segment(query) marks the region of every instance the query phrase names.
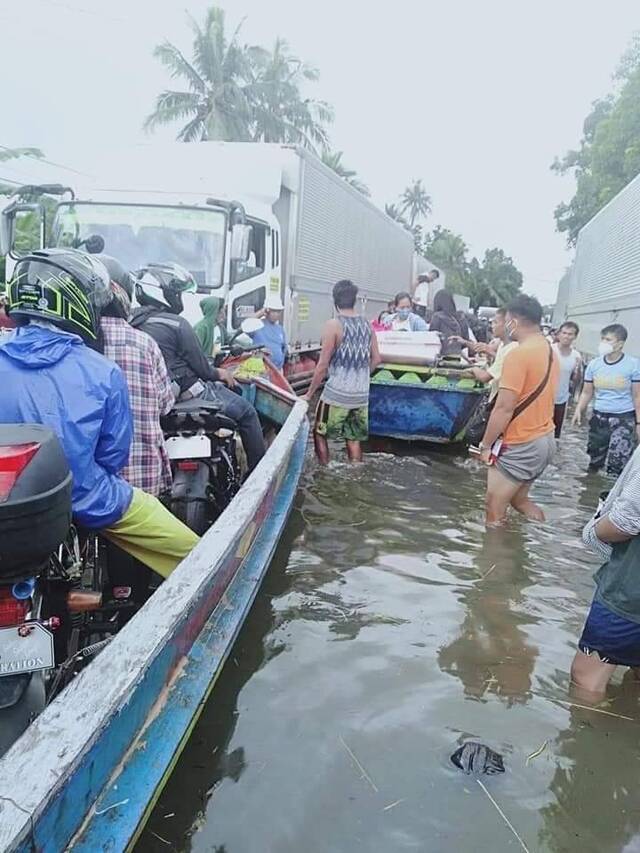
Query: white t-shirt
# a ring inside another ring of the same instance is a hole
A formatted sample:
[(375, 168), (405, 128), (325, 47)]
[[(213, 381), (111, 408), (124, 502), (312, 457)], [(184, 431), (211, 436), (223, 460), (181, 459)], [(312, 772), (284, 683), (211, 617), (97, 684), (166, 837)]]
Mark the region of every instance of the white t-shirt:
[(562, 355), (558, 344), (554, 344), (553, 347), (558, 357), (560, 366), (559, 378), (555, 401), (556, 405), (564, 404), (568, 402), (570, 394), (570, 383), (572, 374), (581, 361), (581, 355), (576, 349), (572, 349), (569, 355)]
[(414, 303), (423, 307), (428, 307), (428, 298), (429, 282), (422, 282), (417, 285), (414, 293), (413, 298)]

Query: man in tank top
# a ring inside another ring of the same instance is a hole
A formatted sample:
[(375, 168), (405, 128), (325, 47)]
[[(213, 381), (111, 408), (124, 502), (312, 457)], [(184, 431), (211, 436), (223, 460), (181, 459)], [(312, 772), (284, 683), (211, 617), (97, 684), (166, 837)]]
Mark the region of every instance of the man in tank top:
[(357, 462), (362, 461), (361, 442), (368, 438), (368, 406), (370, 373), (380, 362), (377, 340), (367, 320), (356, 313), (355, 306), (358, 289), (352, 281), (342, 280), (333, 286), (333, 298), (337, 316), (326, 322), (323, 329), (321, 353), (308, 391), (304, 399), (310, 401), (328, 375), (317, 409), (314, 430), (314, 443), (317, 456), (322, 465), (330, 462), (328, 439), (340, 439), (345, 441), (350, 461)]

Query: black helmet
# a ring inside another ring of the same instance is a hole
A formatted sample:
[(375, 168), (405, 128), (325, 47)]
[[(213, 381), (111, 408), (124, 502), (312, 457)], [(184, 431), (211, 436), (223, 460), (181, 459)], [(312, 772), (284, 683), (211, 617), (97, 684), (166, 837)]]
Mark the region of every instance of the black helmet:
[(135, 289), (136, 297), (140, 305), (158, 307), (169, 310), (176, 314), (182, 313), (183, 307), (182, 293), (187, 292), (197, 293), (197, 284), (192, 274), (187, 270), (176, 264), (161, 264), (151, 263), (137, 271)]
[(134, 278), (117, 259), (105, 254), (99, 254), (95, 256), (102, 262), (110, 276), (110, 287), (112, 295), (112, 299), (106, 309), (105, 313), (125, 319), (130, 317), (134, 288)]
[(64, 330), (81, 336), (88, 344), (96, 345), (99, 335), (99, 313), (112, 299), (109, 275), (104, 265), (94, 256), (72, 249), (46, 249), (33, 252), (19, 259), (8, 287), (8, 311), (15, 320), (32, 318), (49, 321)]

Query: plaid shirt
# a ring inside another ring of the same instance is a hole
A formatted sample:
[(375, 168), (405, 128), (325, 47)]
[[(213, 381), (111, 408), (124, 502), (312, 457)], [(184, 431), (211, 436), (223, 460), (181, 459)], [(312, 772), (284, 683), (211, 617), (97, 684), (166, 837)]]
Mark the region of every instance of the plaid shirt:
[(171, 487), (171, 469), (160, 424), (160, 417), (171, 409), (175, 401), (170, 379), (160, 349), (154, 340), (143, 332), (132, 328), (125, 320), (103, 316), (101, 323), (104, 339), (104, 355), (118, 365), (124, 373), (128, 386), (133, 418), (134, 433), (127, 466), (122, 472), (122, 476), (135, 487), (157, 496)]

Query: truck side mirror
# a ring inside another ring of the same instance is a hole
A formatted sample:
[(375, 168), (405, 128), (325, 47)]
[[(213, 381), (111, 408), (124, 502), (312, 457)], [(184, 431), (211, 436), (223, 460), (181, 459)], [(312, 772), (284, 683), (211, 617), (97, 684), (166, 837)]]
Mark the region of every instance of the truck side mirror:
[(250, 242), (253, 228), (249, 225), (237, 223), (232, 226), (231, 241), (231, 261), (238, 261), (245, 262), (248, 260), (250, 252)]
[[(21, 237), (20, 251), (29, 251), (43, 247), (44, 233), (44, 209), (42, 205), (36, 203), (14, 202), (5, 207), (0, 218), (0, 255), (10, 255), (16, 247), (17, 238)], [(16, 227), (18, 220), (23, 217), (28, 220), (23, 230)], [(35, 245), (28, 245), (30, 241)]]

